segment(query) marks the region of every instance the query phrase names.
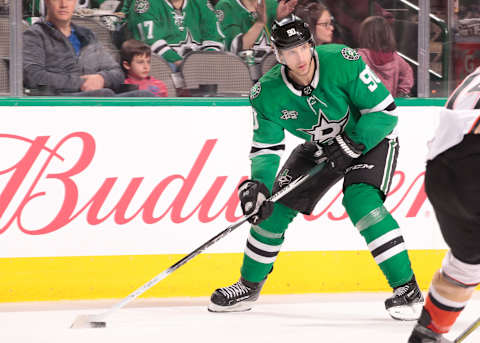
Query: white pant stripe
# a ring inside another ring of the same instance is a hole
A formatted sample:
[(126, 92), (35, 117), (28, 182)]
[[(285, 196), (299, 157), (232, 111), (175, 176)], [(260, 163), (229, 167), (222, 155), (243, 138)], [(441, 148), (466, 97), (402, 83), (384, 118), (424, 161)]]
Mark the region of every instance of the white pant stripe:
[(269, 264), (274, 262), (276, 258), (276, 256), (272, 257), (266, 257), (259, 255), (252, 251), (247, 247), (245, 249), (245, 254), (252, 259), (258, 262), (265, 264)]
[(393, 230), (392, 230), (383, 235), (369, 243), (368, 246), (369, 250), (372, 251), (379, 247), (395, 238), (402, 236), (401, 230), (398, 228)]
[(276, 252), (280, 251), (281, 247), (282, 244), (278, 245), (269, 245), (261, 242), (257, 240), (251, 235), (249, 235), (248, 239), (247, 239), (250, 244), (259, 249), (268, 252)]
[(394, 256), (403, 251), (406, 250), (406, 247), (404, 243), (400, 243), (402, 244), (399, 244), (386, 251), (374, 258), (377, 264), (379, 264)]

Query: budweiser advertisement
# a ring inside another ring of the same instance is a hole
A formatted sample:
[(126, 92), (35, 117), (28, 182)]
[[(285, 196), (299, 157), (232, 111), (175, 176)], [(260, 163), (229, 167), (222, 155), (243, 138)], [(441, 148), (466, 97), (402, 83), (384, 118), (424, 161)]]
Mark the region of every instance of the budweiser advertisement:
[[(249, 175), (252, 119), (249, 107), (12, 107), (4, 109), (0, 142), (0, 257), (77, 256), (188, 253), (241, 217), (236, 191), (237, 185)], [(437, 249), (445, 247), (423, 186), (427, 143), (434, 130), (438, 107), (404, 107), (399, 109), (400, 156), (386, 206), (394, 215), (403, 231), (410, 249)], [(295, 251), (365, 249), (365, 243), (348, 218), (342, 206), (341, 184), (337, 184), (320, 202), (311, 216), (299, 215), (288, 230), (284, 250)], [(210, 248), (208, 252), (241, 252), (249, 226), (245, 224)], [(288, 150), (283, 159), (301, 141), (288, 135), (286, 141)]]

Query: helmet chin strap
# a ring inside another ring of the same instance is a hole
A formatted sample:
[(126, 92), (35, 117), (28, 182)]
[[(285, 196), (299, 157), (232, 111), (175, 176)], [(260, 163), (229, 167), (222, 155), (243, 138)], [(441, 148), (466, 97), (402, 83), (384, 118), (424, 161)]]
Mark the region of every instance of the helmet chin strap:
[(282, 57), (281, 57), (279, 52), (276, 46), (273, 46), (273, 48), (276, 59), (278, 62), (279, 63), (284, 65), (288, 68), (284, 62)]

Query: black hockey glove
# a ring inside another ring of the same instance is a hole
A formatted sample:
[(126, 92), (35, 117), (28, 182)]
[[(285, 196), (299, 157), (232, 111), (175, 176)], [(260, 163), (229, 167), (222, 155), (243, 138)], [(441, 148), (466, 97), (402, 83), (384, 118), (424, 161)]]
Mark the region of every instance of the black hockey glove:
[(321, 158), (318, 159), (327, 158), (327, 164), (334, 170), (340, 173), (344, 173), (347, 168), (351, 165), (352, 161), (360, 156), (365, 147), (363, 144), (358, 144), (352, 141), (349, 137), (342, 133), (343, 134), (338, 135), (326, 143), (319, 146), (320, 151), (315, 154)]
[(241, 183), (238, 188), (238, 193), (241, 204), (241, 208), (245, 216), (247, 216), (255, 212), (257, 213), (248, 219), (249, 222), (256, 225), (267, 218), (273, 213), (274, 203), (270, 201), (265, 200), (270, 197), (270, 193), (265, 184), (255, 180), (248, 179)]

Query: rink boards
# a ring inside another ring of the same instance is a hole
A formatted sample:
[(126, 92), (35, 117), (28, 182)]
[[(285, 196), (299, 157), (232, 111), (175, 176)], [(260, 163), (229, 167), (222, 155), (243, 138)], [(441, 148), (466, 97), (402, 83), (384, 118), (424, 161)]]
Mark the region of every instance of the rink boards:
[[(121, 104), (91, 99), (53, 101), (47, 100), (4, 101), (2, 109), (0, 179), (0, 302), (40, 300), (111, 298), (125, 296), (227, 227), (241, 217), (235, 186), (249, 174), (249, 153), (251, 141), (251, 115), (247, 100), (163, 100), (150, 103), (128, 100)], [(298, 216), (287, 232), (286, 240), (264, 293), (289, 293), (375, 291), (388, 290), (388, 286), (365, 246), (363, 239), (350, 223), (341, 204), (341, 183), (328, 192), (310, 217)], [(428, 140), (433, 132), (438, 111), (444, 100), (399, 100), (400, 156), (386, 207), (393, 213), (403, 231), (417, 277), (422, 287), (427, 288), (433, 273), (439, 266), (446, 247), (423, 189), (424, 162)], [(156, 297), (208, 295), (212, 290), (238, 278), (248, 226), (243, 225), (181, 268), (148, 292), (146, 296)], [(286, 141), (288, 152), (300, 141), (288, 135)]]

